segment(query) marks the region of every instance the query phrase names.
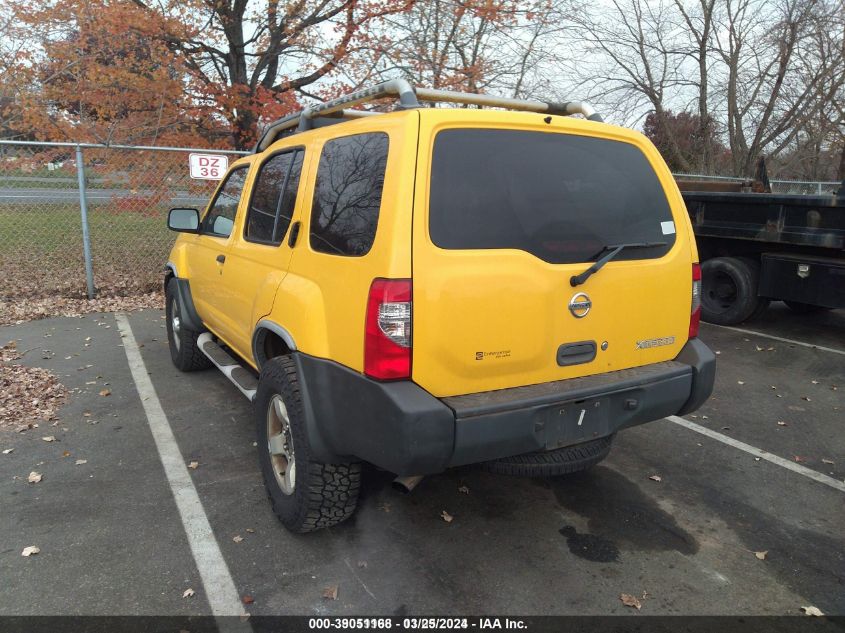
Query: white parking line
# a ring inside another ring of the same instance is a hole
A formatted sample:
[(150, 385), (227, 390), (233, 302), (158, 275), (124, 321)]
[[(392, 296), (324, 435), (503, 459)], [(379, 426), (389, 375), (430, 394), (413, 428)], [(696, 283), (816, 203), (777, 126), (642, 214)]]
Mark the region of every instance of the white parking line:
[(145, 412), (165, 473), (173, 494), (213, 615), (218, 616), (238, 616), (244, 614), (240, 599), (229, 570), (223, 557), (167, 418), (158, 399), (126, 316), (122, 314), (115, 314), (131, 373)]
[(746, 329), (729, 326), (710, 324), (706, 324), (712, 326), (747, 334), (761, 337), (791, 344), (838, 354), (845, 355), (845, 350), (836, 349), (786, 338), (776, 336)]
[(666, 419), (674, 423), (748, 453), (754, 456), (802, 475), (845, 493), (845, 483), (806, 467), (745, 443), (677, 416), (668, 416)]

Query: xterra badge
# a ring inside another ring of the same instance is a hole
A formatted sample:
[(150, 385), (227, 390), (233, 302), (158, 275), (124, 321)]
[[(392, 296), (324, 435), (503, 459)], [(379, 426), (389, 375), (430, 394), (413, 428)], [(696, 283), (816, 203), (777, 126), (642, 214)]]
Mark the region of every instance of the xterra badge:
[(676, 341), (674, 335), (669, 337), (660, 338), (638, 341), (636, 343), (636, 349), (646, 349), (660, 346), (664, 346), (671, 345)]

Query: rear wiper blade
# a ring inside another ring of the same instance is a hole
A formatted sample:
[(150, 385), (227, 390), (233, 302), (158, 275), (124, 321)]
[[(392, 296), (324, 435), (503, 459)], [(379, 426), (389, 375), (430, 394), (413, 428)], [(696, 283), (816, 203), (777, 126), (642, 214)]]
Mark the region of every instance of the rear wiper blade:
[(574, 287), (585, 283), (588, 278), (602, 268), (605, 264), (611, 260), (624, 249), (645, 248), (665, 246), (668, 242), (638, 242), (636, 243), (626, 243), (614, 245), (610, 245), (603, 247), (599, 254), (608, 251), (606, 255), (597, 260), (592, 266), (585, 271), (577, 275), (573, 275), (570, 279), (571, 286)]

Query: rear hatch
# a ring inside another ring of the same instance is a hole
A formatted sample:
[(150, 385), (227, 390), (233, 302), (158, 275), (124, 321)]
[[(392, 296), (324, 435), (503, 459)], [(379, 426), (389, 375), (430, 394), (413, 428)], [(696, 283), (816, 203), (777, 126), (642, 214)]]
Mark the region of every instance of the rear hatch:
[[(640, 366), (674, 358), (689, 336), (693, 257), (686, 214), (668, 171), (656, 151), (638, 133), (557, 116), (547, 124), (540, 115), (455, 110), (422, 113), (414, 218), (413, 257), (413, 380), (436, 396), (443, 397), (534, 384)], [(571, 278), (582, 273), (620, 244), (630, 244), (581, 284), (573, 287)], [(672, 205), (663, 187), (672, 191)]]

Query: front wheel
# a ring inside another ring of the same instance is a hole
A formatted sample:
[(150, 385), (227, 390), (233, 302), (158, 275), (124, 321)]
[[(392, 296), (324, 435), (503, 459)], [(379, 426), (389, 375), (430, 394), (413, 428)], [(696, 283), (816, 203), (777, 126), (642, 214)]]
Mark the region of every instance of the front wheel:
[(175, 279), (170, 279), (166, 287), (165, 297), (166, 305), (166, 328), (171, 358), (175, 366), (182, 371), (194, 371), (211, 367), (212, 363), (199, 348), (197, 341), (201, 333), (187, 328), (184, 323), (177, 292)]
[(254, 407), (260, 465), (266, 489), (274, 512), (286, 528), (293, 532), (304, 533), (335, 525), (350, 517), (355, 512), (360, 484), (361, 464), (356, 462), (329, 464), (318, 462), (313, 458), (304, 417), (304, 411), (295, 363), (289, 356), (270, 359), (262, 366)]

